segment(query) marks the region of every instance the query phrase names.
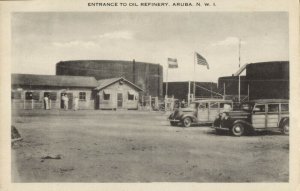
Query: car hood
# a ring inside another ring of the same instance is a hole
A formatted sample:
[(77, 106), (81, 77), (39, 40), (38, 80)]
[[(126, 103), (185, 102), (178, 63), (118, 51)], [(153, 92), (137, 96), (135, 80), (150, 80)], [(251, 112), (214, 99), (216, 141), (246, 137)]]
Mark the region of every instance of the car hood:
[(173, 113), (168, 117), (171, 119), (173, 119), (178, 118), (185, 113), (192, 113), (196, 110), (192, 108), (178, 108), (180, 109), (175, 109)]

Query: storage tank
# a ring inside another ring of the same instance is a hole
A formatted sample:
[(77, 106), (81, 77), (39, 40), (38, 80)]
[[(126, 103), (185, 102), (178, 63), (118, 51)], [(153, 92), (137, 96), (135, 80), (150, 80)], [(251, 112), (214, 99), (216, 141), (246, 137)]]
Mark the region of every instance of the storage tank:
[[(289, 61), (273, 61), (271, 62), (266, 62), (250, 63), (245, 67), (246, 71), (246, 76), (241, 76), (241, 95), (249, 95), (249, 100), (256, 99), (289, 99)], [(224, 77), (220, 77), (218, 81), (218, 87), (220, 92), (225, 83), (226, 95), (238, 95), (238, 84), (239, 76), (226, 76)]]
[(148, 95), (162, 97), (163, 81), (163, 68), (161, 65), (157, 64), (142, 62), (129, 61), (115, 60), (75, 60), (71, 61), (62, 61), (56, 64), (56, 75), (86, 76), (94, 76), (97, 80), (110, 78), (123, 77), (140, 87), (144, 90), (144, 95)]

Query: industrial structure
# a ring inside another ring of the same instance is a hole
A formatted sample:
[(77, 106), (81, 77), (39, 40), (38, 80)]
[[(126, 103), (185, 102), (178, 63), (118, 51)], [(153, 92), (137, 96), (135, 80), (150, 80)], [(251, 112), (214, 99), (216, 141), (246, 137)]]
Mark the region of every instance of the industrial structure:
[(91, 76), (96, 78), (96, 80), (124, 77), (126, 79), (144, 90), (142, 93), (144, 95), (149, 95), (153, 96), (162, 97), (163, 95), (163, 68), (161, 65), (157, 64), (141, 62), (130, 61), (110, 60), (76, 60), (72, 61), (62, 61), (56, 64), (56, 75), (82, 76)]
[[(224, 92), (227, 97), (231, 97), (237, 100), (238, 94), (250, 100), (257, 99), (289, 99), (289, 61), (275, 61), (273, 62), (268, 62), (252, 63), (246, 64), (242, 67), (234, 74), (232, 76), (220, 77), (218, 80), (218, 86), (219, 92)], [(246, 75), (242, 76), (243, 71), (246, 71)]]

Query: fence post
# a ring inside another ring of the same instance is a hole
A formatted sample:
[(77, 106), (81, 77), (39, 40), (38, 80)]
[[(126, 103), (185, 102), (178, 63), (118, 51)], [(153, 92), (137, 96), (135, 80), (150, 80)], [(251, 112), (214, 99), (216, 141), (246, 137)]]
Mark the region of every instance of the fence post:
[(152, 111), (152, 98), (150, 94), (149, 99), (149, 103), (150, 107), (149, 110)]

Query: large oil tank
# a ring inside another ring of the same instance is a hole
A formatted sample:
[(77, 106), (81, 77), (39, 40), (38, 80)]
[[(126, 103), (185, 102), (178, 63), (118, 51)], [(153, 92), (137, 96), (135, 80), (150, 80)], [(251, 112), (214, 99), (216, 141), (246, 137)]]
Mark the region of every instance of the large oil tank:
[(56, 75), (86, 76), (94, 76), (97, 80), (110, 78), (123, 77), (142, 88), (144, 91), (144, 95), (158, 96), (162, 98), (163, 80), (163, 68), (161, 65), (157, 64), (142, 62), (131, 61), (111, 60), (76, 60), (72, 61), (62, 61), (56, 64)]
[[(274, 61), (272, 62), (265, 62), (251, 63), (247, 64), (246, 68), (246, 76), (241, 76), (241, 95), (249, 95), (249, 100), (256, 99), (289, 99), (289, 61)], [(221, 89), (223, 88), (225, 83), (226, 95), (238, 95), (238, 86), (239, 76), (226, 76), (224, 77), (220, 77), (218, 81), (218, 88)]]

